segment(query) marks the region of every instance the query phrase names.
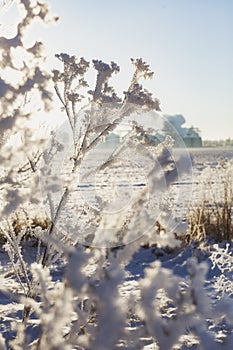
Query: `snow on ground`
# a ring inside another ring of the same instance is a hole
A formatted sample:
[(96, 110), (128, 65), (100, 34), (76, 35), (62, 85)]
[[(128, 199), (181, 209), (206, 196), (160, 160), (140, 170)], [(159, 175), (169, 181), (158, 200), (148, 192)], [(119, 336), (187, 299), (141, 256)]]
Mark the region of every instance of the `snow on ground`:
[[(205, 262), (208, 266), (208, 271), (206, 277), (204, 288), (205, 292), (211, 299), (214, 307), (223, 296), (233, 298), (233, 282), (232, 278), (233, 272), (233, 244), (224, 243), (211, 245), (204, 249), (188, 247), (185, 249), (177, 249), (171, 252), (153, 247), (149, 248), (140, 248), (126, 268), (126, 278), (124, 282), (120, 287), (120, 294), (123, 298), (132, 295), (132, 302), (135, 303), (140, 299), (140, 290), (139, 283), (144, 274), (145, 269), (150, 266), (150, 263), (156, 260), (160, 260), (163, 268), (172, 270), (174, 274), (181, 277), (185, 288), (189, 281), (189, 275), (187, 265), (188, 258), (195, 257), (200, 262)], [(12, 279), (13, 270), (5, 252), (1, 249), (1, 288), (5, 287), (13, 292), (11, 296), (0, 291), (0, 332), (7, 338), (11, 337), (9, 330), (10, 322), (15, 321), (21, 322), (23, 305), (18, 302), (18, 298), (21, 291), (16, 280)], [(208, 329), (216, 338), (221, 339), (227, 334), (232, 333), (232, 329), (224, 322), (224, 318), (220, 320), (208, 319)], [(165, 318), (175, 317), (175, 308), (173, 303), (161, 290), (158, 296), (161, 314)], [(187, 326), (187, 332), (180, 340), (179, 346), (173, 348), (178, 350), (197, 349), (198, 340), (192, 332)], [(138, 326), (142, 326), (136, 315), (131, 314), (129, 317), (128, 331), (133, 332)], [(64, 270), (61, 262), (53, 268), (53, 282), (61, 280)], [(158, 349), (153, 339), (149, 337), (141, 340), (141, 344), (145, 346), (143, 350)], [(93, 263), (93, 269), (89, 268), (91, 273), (93, 273), (94, 265)], [(34, 253), (32, 247), (30, 252)]]
[[(160, 260), (163, 267), (172, 270), (174, 274), (182, 277), (184, 285), (188, 283), (189, 277), (187, 266), (187, 260), (192, 257), (196, 257), (199, 262), (205, 261), (208, 266), (208, 272), (206, 278), (204, 289), (206, 294), (210, 296), (214, 306), (223, 296), (233, 298), (233, 282), (232, 278), (233, 272), (233, 258), (232, 254), (233, 248), (233, 244), (225, 243), (211, 245), (205, 249), (188, 247), (185, 249), (177, 249), (172, 252), (166, 252), (166, 250), (155, 248), (140, 248), (126, 268), (127, 273), (125, 281), (120, 287), (120, 295), (123, 297), (131, 295), (133, 303), (137, 303), (140, 297), (140, 292), (139, 281), (144, 275), (145, 269), (150, 266), (150, 263), (156, 260)], [(21, 321), (22, 315), (23, 305), (18, 302), (18, 298), (21, 291), (16, 280), (12, 279), (14, 272), (5, 252), (1, 249), (1, 264), (0, 268), (1, 276), (1, 286), (12, 291), (11, 297), (6, 293), (0, 291), (0, 331), (6, 339), (10, 336), (9, 327), (11, 321)], [(208, 319), (208, 325), (209, 331), (215, 334), (217, 338), (221, 339), (224, 335), (232, 332), (224, 322), (224, 320), (219, 321)], [(175, 313), (174, 305), (161, 290), (159, 297), (160, 309), (163, 317), (174, 317)], [(187, 333), (180, 340), (180, 345), (176, 349), (185, 350), (190, 348), (194, 349), (198, 341), (192, 331), (187, 328)], [(53, 280), (57, 281), (62, 279), (62, 275), (64, 271), (63, 266), (59, 264), (53, 268)], [(129, 315), (129, 330), (133, 332), (140, 322), (136, 315)], [(141, 339), (142, 345), (145, 345), (144, 350), (157, 349), (153, 339)], [(89, 273), (93, 273), (92, 268)]]
[[(132, 303), (136, 303), (140, 298), (140, 279), (145, 275), (145, 269), (149, 267), (152, 262), (156, 260), (160, 261), (162, 267), (170, 270), (177, 276), (182, 278), (183, 287), (186, 288), (189, 282), (189, 275), (187, 262), (189, 258), (195, 258), (199, 262), (205, 262), (206, 266), (208, 267), (204, 285), (204, 291), (211, 300), (213, 309), (223, 297), (233, 299), (233, 243), (228, 242), (224, 242), (217, 244), (213, 242), (205, 246), (189, 246), (184, 249), (178, 248), (172, 251), (155, 247), (145, 248), (141, 247), (126, 267), (126, 277), (123, 283), (120, 287), (120, 294), (123, 298), (130, 295), (132, 296)], [(13, 268), (5, 251), (1, 245), (0, 250), (0, 281), (1, 285), (0, 300), (0, 332), (6, 338), (12, 337), (9, 330), (11, 321), (21, 321), (23, 306), (19, 301), (19, 296), (22, 291), (20, 286), (17, 282)], [(225, 321), (223, 316), (221, 319), (207, 319), (208, 331), (215, 336), (219, 340), (223, 339), (225, 335), (233, 332), (232, 328)], [(160, 312), (164, 318), (172, 318), (175, 314), (175, 307), (171, 300), (161, 290), (158, 296), (160, 305)], [(179, 345), (173, 349), (179, 350), (198, 349), (198, 340), (187, 325), (187, 333), (181, 337)], [(64, 272), (64, 266), (61, 259), (52, 269), (53, 282), (61, 280)], [(131, 314), (129, 309), (129, 317), (128, 328), (132, 332), (141, 325), (137, 315)], [(158, 347), (153, 339), (149, 337), (141, 340), (142, 348), (144, 345), (144, 350), (157, 350)], [(35, 254), (35, 248), (27, 244), (24, 249), (25, 259), (29, 261), (33, 261)], [(195, 172), (200, 173), (206, 164), (201, 155), (197, 152), (197, 158)], [(214, 166), (214, 157), (207, 156), (208, 162)], [(95, 263), (93, 267), (89, 266), (89, 272), (93, 273)], [(10, 290), (12, 295), (4, 291)]]

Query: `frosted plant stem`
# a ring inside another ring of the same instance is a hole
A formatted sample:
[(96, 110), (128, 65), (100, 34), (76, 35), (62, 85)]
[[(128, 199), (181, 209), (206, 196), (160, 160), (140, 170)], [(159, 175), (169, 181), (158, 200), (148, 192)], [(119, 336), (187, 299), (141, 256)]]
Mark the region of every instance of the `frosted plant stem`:
[[(56, 223), (59, 217), (61, 211), (65, 202), (67, 199), (69, 192), (69, 190), (67, 186), (60, 200), (55, 216), (52, 221), (48, 234), (50, 236), (52, 235), (55, 229)], [(49, 249), (48, 244), (47, 244), (43, 254), (42, 262), (42, 266), (45, 267), (49, 257)]]
[[(23, 260), (22, 256), (19, 251), (17, 244), (15, 241), (7, 231), (2, 227), (0, 227), (0, 229), (6, 238), (8, 242), (12, 248), (18, 259), (21, 267), (21, 269), (25, 278), (28, 289), (29, 291), (31, 287), (31, 286), (27, 273), (24, 261)], [(11, 259), (13, 266), (15, 272), (20, 284), (25, 292), (26, 292), (20, 277), (14, 264), (13, 259)]]

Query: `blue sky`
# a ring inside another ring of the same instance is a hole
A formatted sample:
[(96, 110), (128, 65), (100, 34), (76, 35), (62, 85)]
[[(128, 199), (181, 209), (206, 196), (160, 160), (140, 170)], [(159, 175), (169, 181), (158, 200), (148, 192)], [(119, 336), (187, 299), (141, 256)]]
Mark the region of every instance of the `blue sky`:
[(160, 99), (162, 111), (168, 114), (176, 114), (180, 113), (185, 116), (188, 126), (193, 125), (200, 128), (204, 139), (233, 138), (233, 0), (119, 0), (115, 1), (99, 0), (50, 0), (52, 10), (61, 17), (59, 21), (55, 26), (39, 31), (47, 47), (51, 65), (57, 65), (56, 61), (50, 58), (56, 53), (65, 52), (84, 57), (89, 60), (97, 58), (107, 61), (113, 60), (121, 66), (121, 70), (114, 82), (120, 90), (126, 89), (132, 72), (130, 57), (142, 57), (148, 62), (155, 73), (154, 79), (145, 85)]

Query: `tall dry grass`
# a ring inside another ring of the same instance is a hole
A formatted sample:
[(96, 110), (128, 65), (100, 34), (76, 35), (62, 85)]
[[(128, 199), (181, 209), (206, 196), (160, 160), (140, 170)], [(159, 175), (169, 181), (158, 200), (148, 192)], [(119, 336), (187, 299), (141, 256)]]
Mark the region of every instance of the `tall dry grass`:
[(200, 195), (198, 200), (192, 204), (188, 214), (189, 228), (186, 237), (186, 241), (198, 241), (209, 238), (213, 239), (218, 242), (225, 240), (232, 240), (233, 236), (233, 161), (226, 161), (221, 163), (214, 169), (209, 168), (204, 171), (199, 184)]

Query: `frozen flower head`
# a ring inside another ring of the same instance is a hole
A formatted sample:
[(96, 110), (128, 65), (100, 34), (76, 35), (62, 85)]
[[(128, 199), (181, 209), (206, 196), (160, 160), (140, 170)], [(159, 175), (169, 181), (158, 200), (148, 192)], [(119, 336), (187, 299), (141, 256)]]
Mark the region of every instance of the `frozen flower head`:
[(132, 78), (131, 83), (127, 91), (124, 92), (125, 98), (128, 103), (130, 103), (142, 106), (143, 108), (147, 108), (149, 110), (155, 110), (160, 111), (159, 100), (152, 95), (148, 90), (144, 89), (142, 85), (138, 83), (141, 78), (147, 79), (151, 79), (152, 78), (154, 73), (150, 70), (149, 65), (140, 58), (134, 59), (131, 58), (131, 62), (135, 67), (135, 71)]
[(63, 81), (63, 77), (64, 75), (62, 73), (61, 74), (59, 70), (52, 70), (53, 75), (53, 79), (54, 83), (61, 82)]
[(138, 81), (142, 76), (145, 79), (150, 79), (152, 78), (154, 73), (151, 71), (148, 64), (140, 58), (135, 59), (131, 58), (131, 61), (132, 63), (135, 67), (135, 71), (133, 79), (135, 80), (134, 82)]
[(148, 109), (149, 110), (155, 110), (160, 111), (159, 103), (159, 99), (153, 98), (151, 93), (147, 90), (142, 88), (142, 86), (135, 82), (127, 92), (124, 92), (125, 96), (126, 99), (128, 103), (136, 104)]
[(94, 91), (90, 90), (88, 93), (91, 95), (94, 102), (106, 103), (107, 102), (120, 102), (121, 100), (122, 99), (118, 98), (113, 87), (109, 86), (108, 83), (109, 78), (115, 73), (115, 74), (119, 72), (120, 68), (116, 63), (112, 62), (109, 64), (104, 63), (100, 60), (93, 60), (93, 65), (97, 72), (96, 84), (95, 89)]
[[(78, 61), (75, 56), (71, 56), (67, 54), (63, 53), (59, 54), (56, 54), (55, 57), (59, 59), (63, 64), (63, 71), (64, 69), (63, 75), (64, 79), (69, 78), (68, 80), (71, 80), (70, 84), (71, 82), (72, 84), (72, 80), (76, 78), (78, 76), (83, 77), (84, 75), (87, 71), (89, 67), (89, 62), (87, 62), (82, 56)], [(57, 77), (58, 72), (57, 70), (54, 71)]]
[(120, 71), (120, 67), (114, 62), (112, 62), (109, 64), (107, 64), (100, 60), (93, 60), (93, 64), (95, 69), (100, 73), (101, 72), (105, 74), (110, 77), (114, 72), (116, 73)]

